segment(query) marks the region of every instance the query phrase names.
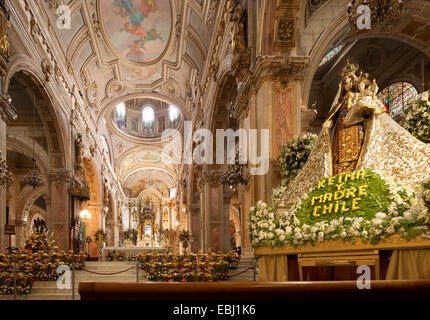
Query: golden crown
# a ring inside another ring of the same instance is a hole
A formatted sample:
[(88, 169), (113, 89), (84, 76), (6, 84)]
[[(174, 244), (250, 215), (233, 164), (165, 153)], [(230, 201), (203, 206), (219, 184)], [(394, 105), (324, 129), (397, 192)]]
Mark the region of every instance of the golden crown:
[(342, 78), (343, 77), (347, 77), (353, 75), (355, 75), (359, 67), (357, 64), (351, 64), (349, 60), (350, 59), (347, 59), (347, 63), (345, 67), (343, 69), (341, 73)]

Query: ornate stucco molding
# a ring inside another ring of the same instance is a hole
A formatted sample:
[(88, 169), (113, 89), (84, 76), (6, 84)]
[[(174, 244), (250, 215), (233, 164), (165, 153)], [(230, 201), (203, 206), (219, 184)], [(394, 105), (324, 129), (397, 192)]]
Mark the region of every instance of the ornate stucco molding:
[(83, 176), (76, 174), (71, 170), (60, 169), (62, 170), (58, 170), (51, 172), (48, 176), (50, 181), (59, 184), (63, 184), (67, 186), (69, 193), (77, 197), (82, 201), (89, 200), (90, 198), (90, 191), (89, 184)]
[(3, 121), (8, 122), (11, 120), (15, 120), (17, 117), (16, 111), (14, 107), (10, 104), (8, 99), (2, 95), (0, 95), (0, 117)]
[(306, 70), (310, 61), (309, 57), (305, 56), (292, 56), (287, 58), (276, 56), (263, 56), (257, 58), (256, 64), (242, 84), (239, 88), (237, 97), (234, 106), (234, 117), (239, 118), (247, 111), (250, 94), (259, 90), (262, 84), (267, 81), (271, 81), (279, 83), (286, 86), (296, 81), (302, 81)]

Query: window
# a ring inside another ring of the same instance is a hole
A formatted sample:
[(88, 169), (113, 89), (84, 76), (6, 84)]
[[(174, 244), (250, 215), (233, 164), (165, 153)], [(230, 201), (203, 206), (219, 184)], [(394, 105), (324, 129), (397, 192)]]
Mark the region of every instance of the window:
[(318, 65), (320, 66), (324, 65), (326, 63), (336, 56), (342, 49), (343, 47), (343, 45), (338, 45), (333, 49), (328, 52), (323, 58), (320, 64)]
[(407, 82), (398, 82), (393, 84), (392, 84), (380, 92), (378, 96), (382, 101), (385, 105), (390, 114), (393, 118), (401, 114), (408, 105), (416, 99), (418, 95), (417, 91), (413, 85)]
[(142, 114), (143, 128), (145, 132), (154, 131), (154, 122), (155, 116), (153, 108), (149, 106), (145, 106), (142, 112)]
[(121, 103), (116, 106), (116, 108), (117, 122), (118, 126), (125, 126), (126, 124), (126, 108), (125, 103)]
[(173, 123), (177, 121), (179, 117), (179, 111), (177, 107), (173, 105), (170, 105), (169, 110), (169, 117), (171, 122)]

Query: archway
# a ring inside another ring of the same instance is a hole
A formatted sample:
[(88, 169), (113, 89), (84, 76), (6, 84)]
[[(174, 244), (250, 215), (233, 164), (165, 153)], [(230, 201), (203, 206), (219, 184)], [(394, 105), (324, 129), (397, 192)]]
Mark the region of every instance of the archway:
[[(424, 91), (424, 84), (428, 78), (426, 75), (430, 69), (430, 58), (423, 52), (402, 41), (381, 37), (369, 37), (356, 40), (351, 40), (336, 42), (332, 49), (328, 51), (319, 64), (313, 79), (309, 94), (309, 100), (311, 105), (318, 111), (318, 115), (316, 119), (312, 124), (314, 131), (318, 131), (322, 123), (326, 118), (335, 96), (338, 89), (338, 85), (341, 79), (340, 74), (345, 65), (347, 60), (359, 65), (362, 71), (369, 74), (369, 79), (376, 79), (379, 87), (379, 92), (393, 84), (400, 83), (404, 83), (406, 88), (410, 88), (414, 93), (415, 97), (420, 92)], [(399, 110), (406, 106), (413, 97), (404, 100), (404, 106), (386, 104), (393, 117), (399, 118)]]
[[(303, 50), (309, 53), (311, 62), (305, 74), (304, 83), (302, 91), (302, 106), (310, 108), (315, 102), (312, 95), (315, 75), (319, 72), (320, 64), (326, 54), (331, 50), (335, 49), (339, 45), (344, 45), (343, 52), (348, 52), (355, 46), (357, 42), (367, 39), (387, 39), (401, 43), (413, 49), (412, 51), (418, 51), (426, 57), (430, 57), (430, 48), (428, 45), (430, 30), (429, 18), (430, 14), (430, 8), (426, 7), (422, 8), (422, 4), (418, 1), (408, 1), (405, 16), (399, 21), (392, 28), (386, 29), (376, 27), (369, 30), (362, 30), (359, 32), (352, 31), (346, 14), (346, 10), (349, 0), (330, 0), (323, 2), (318, 2), (318, 4), (314, 9), (312, 15), (308, 17), (301, 40), (301, 45)], [(320, 25), (326, 26), (321, 32)], [(382, 90), (384, 84), (378, 83)], [(419, 91), (423, 90), (421, 83)], [(320, 114), (317, 123), (322, 117)], [(338, 57), (342, 56), (342, 52), (340, 52)]]
[[(24, 176), (35, 167), (43, 179), (44, 194), (47, 201), (45, 222), (49, 232), (53, 232), (56, 245), (62, 248), (69, 248), (69, 198), (66, 184), (54, 182), (58, 180), (54, 177), (56, 170), (64, 169), (65, 161), (64, 139), (61, 129), (66, 126), (60, 125), (62, 119), (58, 117), (59, 111), (54, 108), (48, 86), (44, 86), (45, 82), (38, 72), (34, 70), (33, 66), (16, 58), (12, 62), (6, 78), (5, 87), (16, 110), (17, 118), (7, 123), (7, 138), (6, 145), (12, 162), (23, 161), (22, 156), (27, 157), (27, 166), (25, 172), (21, 172), (15, 184), (14, 194), (19, 195), (21, 203), (17, 203), (14, 207), (23, 209), (10, 211), (19, 230), (25, 223), (28, 229), (29, 225), (23, 219), (23, 211), (28, 203), (29, 199), (22, 196), (27, 193), (23, 181)], [(24, 240), (24, 231), (23, 228), (16, 237), (21, 246)], [(17, 153), (21, 154), (21, 159), (18, 159)], [(56, 197), (50, 197), (53, 192)]]

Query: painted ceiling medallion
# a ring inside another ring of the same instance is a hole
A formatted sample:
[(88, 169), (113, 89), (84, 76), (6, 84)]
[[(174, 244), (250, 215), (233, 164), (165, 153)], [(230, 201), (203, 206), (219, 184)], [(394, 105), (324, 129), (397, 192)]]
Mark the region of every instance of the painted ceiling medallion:
[(99, 10), (105, 35), (113, 50), (128, 62), (140, 64), (148, 64), (157, 62), (164, 54), (168, 46), (171, 34), (172, 18), (172, 9), (170, 0), (99, 0)]

